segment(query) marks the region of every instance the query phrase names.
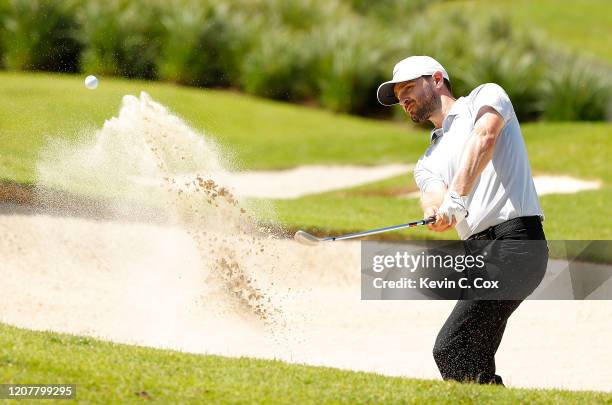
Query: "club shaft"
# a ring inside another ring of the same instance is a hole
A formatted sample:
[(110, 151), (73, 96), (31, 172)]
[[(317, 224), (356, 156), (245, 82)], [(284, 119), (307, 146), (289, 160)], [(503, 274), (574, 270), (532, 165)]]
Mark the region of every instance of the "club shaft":
[(408, 223), (392, 226), (374, 229), (372, 230), (342, 235), (324, 238), (323, 241), (332, 241), (348, 239), (362, 237), (381, 233), (385, 232), (390, 231), (422, 225), (428, 224), (434, 222), (434, 218), (425, 219)]

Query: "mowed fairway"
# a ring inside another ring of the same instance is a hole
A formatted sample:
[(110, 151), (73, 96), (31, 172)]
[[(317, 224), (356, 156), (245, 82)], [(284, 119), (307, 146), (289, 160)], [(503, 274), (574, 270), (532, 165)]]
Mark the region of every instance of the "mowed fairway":
[[(0, 78), (0, 119), (2, 123), (0, 142), (0, 171), (2, 179), (22, 183), (35, 182), (36, 159), (48, 136), (73, 140), (102, 126), (104, 120), (116, 115), (123, 95), (146, 91), (198, 130), (220, 143), (231, 160), (230, 165), (238, 169), (279, 169), (308, 164), (351, 164), (414, 163), (427, 145), (428, 132), (404, 124), (376, 121), (335, 114), (315, 109), (270, 101), (223, 91), (191, 89), (156, 83), (127, 81), (101, 78), (101, 87), (94, 91), (84, 89), (82, 77), (54, 75), (1, 73)], [(612, 222), (603, 207), (612, 198), (612, 178), (607, 160), (612, 153), (612, 125), (604, 123), (531, 123), (522, 125), (533, 170), (537, 174), (568, 175), (602, 182), (601, 190), (571, 194), (543, 196), (541, 200), (546, 214), (545, 230), (549, 239), (612, 239)], [(353, 231), (405, 222), (421, 215), (417, 200), (402, 198), (402, 193), (416, 190), (411, 172), (397, 178), (361, 187), (355, 190), (337, 191), (290, 200), (279, 200), (274, 203), (281, 222), (290, 229), (305, 228), (318, 232)], [(455, 238), (454, 233), (436, 234), (420, 229), (385, 235), (392, 238)]]

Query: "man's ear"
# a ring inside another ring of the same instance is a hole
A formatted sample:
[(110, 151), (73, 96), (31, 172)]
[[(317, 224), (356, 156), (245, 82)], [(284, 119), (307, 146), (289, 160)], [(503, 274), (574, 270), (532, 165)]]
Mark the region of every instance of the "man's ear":
[(438, 71), (437, 71), (432, 74), (432, 78), (434, 82), (434, 86), (437, 88), (441, 88), (444, 84), (444, 78), (442, 73)]

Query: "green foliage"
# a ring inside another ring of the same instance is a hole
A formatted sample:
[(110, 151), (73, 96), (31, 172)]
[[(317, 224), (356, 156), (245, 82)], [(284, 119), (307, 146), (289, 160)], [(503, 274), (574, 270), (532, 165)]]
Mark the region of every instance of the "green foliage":
[(251, 40), (254, 26), (248, 24), (244, 15), (234, 13), (227, 7), (220, 6), (213, 2), (208, 3), (192, 0), (187, 1), (173, 1), (161, 18), (163, 30), (161, 52), (158, 63), (160, 77), (177, 83), (204, 86), (227, 86), (237, 82), (240, 68), (239, 61)]
[(255, 0), (257, 12), (265, 17), (265, 24), (262, 28), (267, 29), (278, 27), (282, 27), (294, 32), (300, 31), (305, 32), (311, 32), (318, 29), (319, 26), (327, 23), (333, 20), (337, 21), (350, 15), (350, 9), (346, 6), (342, 0), (329, 0), (325, 1), (319, 0)]
[[(497, 83), (505, 89), (512, 101), (517, 116), (521, 121), (532, 120), (540, 114), (538, 103), (542, 96), (539, 83), (545, 71), (549, 69), (544, 58), (548, 51), (530, 34), (516, 32), (503, 15), (492, 15), (490, 19), (482, 21), (481, 25), (472, 35), (471, 41), (474, 41), (472, 67), (462, 79), (473, 88), (482, 83), (491, 82)], [(477, 42), (478, 37), (488, 38), (488, 41)]]
[(3, 68), (5, 66), (4, 61), (4, 51), (5, 43), (4, 45), (5, 39), (4, 41), (5, 35), (5, 22), (9, 15), (10, 9), (9, 0), (0, 0), (0, 68)]
[(559, 68), (549, 73), (543, 89), (544, 96), (542, 102), (543, 118), (552, 121), (568, 121), (585, 120), (592, 121), (605, 120), (611, 100), (611, 90), (609, 80), (607, 76), (598, 72), (586, 65), (576, 62), (577, 58), (570, 58), (568, 62), (560, 64)]
[(4, 55), (4, 65), (10, 70), (34, 70), (72, 72), (77, 70), (80, 45), (78, 39), (78, 28), (74, 16), (75, 2), (58, 0), (13, 0), (4, 3), (0, 6), (1, 28), (1, 45)]
[(361, 114), (365, 115), (382, 109), (375, 99), (376, 89), (381, 82), (388, 80), (387, 75), (381, 68), (388, 53), (388, 46), (379, 45), (391, 43), (391, 39), (379, 26), (369, 26), (363, 21), (353, 19), (335, 22), (326, 26), (313, 38), (320, 55), (318, 62), (317, 77), (318, 97), (320, 104), (335, 111)]
[(286, 29), (268, 30), (262, 33), (260, 39), (253, 49), (245, 58), (243, 62), (241, 78), (241, 85), (247, 92), (257, 95), (283, 100), (299, 101), (314, 97), (316, 93), (314, 71), (318, 51), (313, 46), (307, 33), (292, 33)]
[(83, 2), (78, 11), (78, 16), (82, 29), (82, 34), (85, 44), (81, 62), (83, 71), (106, 75), (118, 75), (133, 78), (142, 78), (151, 79), (156, 77), (155, 66), (159, 48), (160, 27), (158, 21), (161, 10), (155, 3), (151, 3), (144, 0), (92, 0)]
[(321, 59), (325, 54), (324, 46), (322, 42), (329, 33), (324, 27), (335, 24), (342, 19), (351, 17), (350, 10), (337, 1), (323, 2), (312, 0), (305, 1), (299, 0), (263, 0), (256, 3), (256, 11), (265, 17), (260, 23), (258, 40), (253, 45), (243, 60), (240, 84), (247, 92), (276, 99), (297, 101), (314, 100), (320, 92), (317, 81), (320, 76), (325, 73), (320, 70)]
[(474, 0), (464, 1), (444, 1), (435, 3), (429, 8), (432, 13), (441, 14), (457, 11), (470, 16), (473, 22), (485, 19), (492, 13), (503, 16), (506, 23), (518, 31), (529, 32), (546, 40), (548, 48), (558, 50), (572, 51), (580, 54), (582, 58), (589, 57), (596, 63), (612, 64), (612, 47), (608, 44), (612, 43), (612, 2), (608, 0), (512, 0), (494, 1)]
[(503, 87), (510, 96), (519, 120), (533, 119), (538, 116), (540, 98), (539, 83), (546, 66), (542, 56), (546, 51), (536, 43), (535, 39), (527, 35), (518, 35), (501, 16), (492, 16), (477, 23), (469, 19), (468, 15), (453, 10), (447, 13), (431, 16), (418, 20), (404, 42), (407, 44), (408, 54), (423, 54), (433, 56), (443, 64), (449, 73), (454, 94), (458, 96), (465, 95), (482, 83), (493, 82)]
[(241, 85), (247, 92), (278, 99), (298, 101), (303, 100), (317, 100), (319, 104), (334, 111), (354, 113), (366, 115), (382, 110), (375, 99), (375, 91), (380, 82), (386, 80), (386, 74), (382, 72), (383, 61), (388, 53), (388, 44), (392, 44), (388, 33), (377, 24), (350, 13), (346, 8), (336, 7), (333, 4), (315, 14), (322, 20), (317, 23), (317, 28), (306, 32), (302, 26), (282, 13), (272, 20), (281, 22), (289, 19), (290, 23), (282, 28), (265, 30), (244, 61), (243, 65)]
[[(229, 1), (163, 0), (0, 0), (0, 54), (7, 68), (19, 70), (81, 71), (132, 78), (161, 79), (188, 85), (238, 88), (252, 94), (283, 100), (316, 104), (334, 111), (370, 116), (387, 116), (398, 111), (380, 106), (374, 97), (377, 86), (389, 78), (394, 63), (410, 55), (425, 54), (437, 58), (449, 71), (454, 93), (460, 97), (482, 83), (497, 82), (507, 91), (521, 121), (543, 119), (604, 120), (610, 108), (609, 86), (598, 79), (592, 83), (584, 78), (593, 76), (590, 69), (568, 66), (564, 53), (547, 40), (509, 18), (506, 6), (484, 8), (477, 2), (459, 4), (437, 1), (382, 0), (374, 2), (359, 0), (235, 0)], [(598, 74), (605, 79), (610, 73), (609, 65), (600, 65)], [(532, 10), (531, 6), (522, 1), (520, 7)]]
[(494, 82), (498, 84), (505, 89), (511, 100), (519, 120), (524, 121), (536, 118), (538, 114), (538, 101), (542, 98), (539, 89), (539, 83), (542, 76), (543, 66), (538, 62), (536, 54), (514, 50), (510, 51), (506, 43), (497, 43), (491, 46), (475, 48), (474, 58), (471, 62), (472, 68), (466, 71), (461, 78), (467, 87), (472, 89), (482, 83)]
[(393, 21), (397, 19), (400, 16), (408, 17), (419, 13), (439, 0), (413, 0), (409, 1), (403, 0), (379, 0), (375, 1), (367, 0), (348, 0), (351, 6), (357, 13), (374, 17), (386, 22)]

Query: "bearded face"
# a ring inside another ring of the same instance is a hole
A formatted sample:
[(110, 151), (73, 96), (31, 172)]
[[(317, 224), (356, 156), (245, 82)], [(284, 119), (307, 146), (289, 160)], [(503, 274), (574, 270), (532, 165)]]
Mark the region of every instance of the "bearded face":
[(422, 77), (412, 81), (398, 84), (394, 90), (396, 95), (405, 111), (415, 123), (421, 123), (429, 119), (435, 111), (441, 108), (441, 101), (436, 93), (432, 83), (430, 83), (431, 78)]
[(417, 123), (421, 123), (429, 119), (434, 112), (441, 107), (440, 104), (441, 104), (440, 100), (436, 95), (431, 85), (428, 83), (424, 88), (423, 94), (420, 98), (416, 98), (415, 102), (415, 106), (412, 113), (410, 113), (410, 116), (413, 121)]

